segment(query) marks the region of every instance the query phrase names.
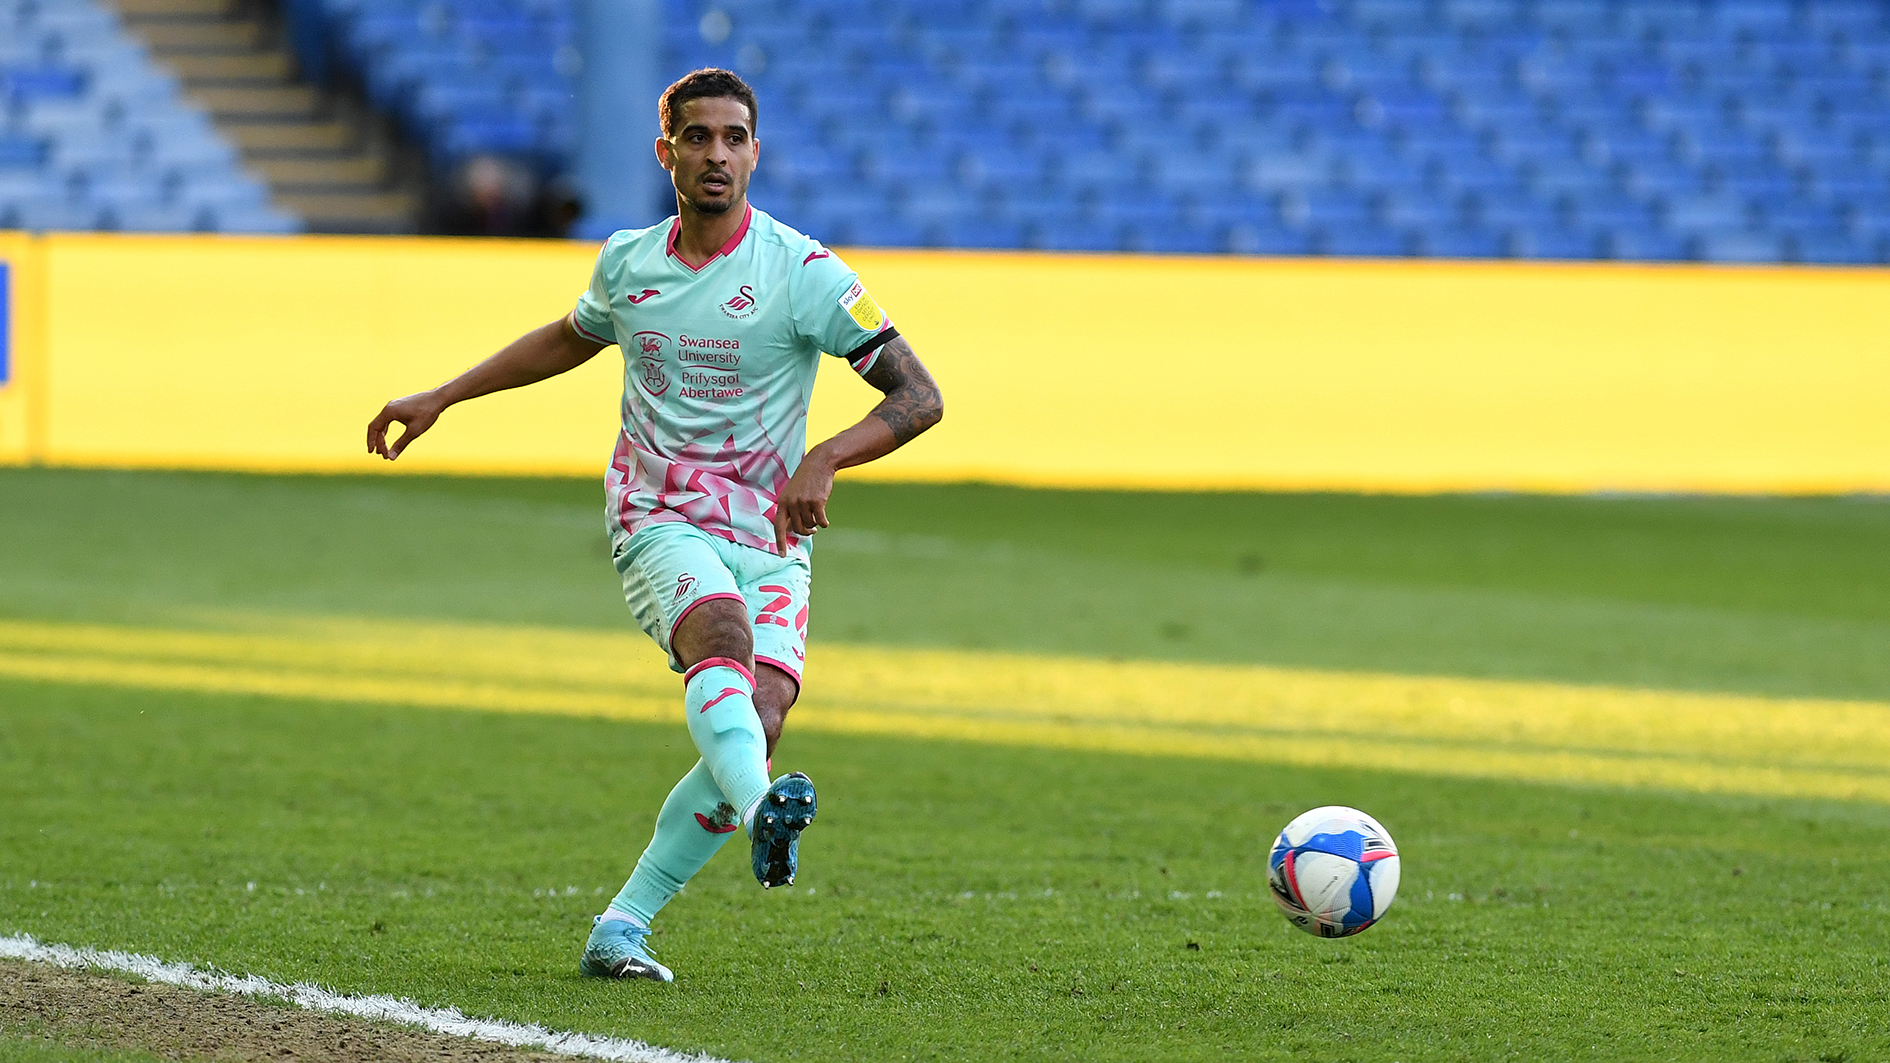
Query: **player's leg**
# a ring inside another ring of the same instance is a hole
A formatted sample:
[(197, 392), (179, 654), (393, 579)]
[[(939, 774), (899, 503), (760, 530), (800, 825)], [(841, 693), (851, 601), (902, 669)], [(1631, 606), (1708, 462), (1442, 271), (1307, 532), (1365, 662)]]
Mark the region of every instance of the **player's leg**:
[[(738, 818), (706, 758), (698, 762), (670, 792), (658, 816), (655, 832), (626, 884), (594, 926), (579, 967), (585, 974), (670, 981), (671, 973), (649, 954), (646, 941), (655, 915), (737, 830)], [(746, 610), (735, 580), (699, 530), (681, 523), (652, 526), (617, 544), (615, 561), (623, 578), (626, 600), (642, 628), (669, 652), (672, 669), (689, 671), (676, 652), (679, 630), (698, 633), (691, 643), (706, 639), (726, 653), (748, 658)], [(709, 669), (700, 669), (685, 682), (685, 713), (699, 715), (708, 698), (690, 692)], [(756, 721), (751, 744), (766, 749)], [(716, 618), (720, 610), (720, 623), (696, 624), (695, 615)], [(765, 751), (758, 784), (766, 786)], [(734, 613), (733, 631), (725, 614)]]
[(727, 801), (747, 820), (768, 787), (768, 745), (755, 704), (754, 649), (747, 602), (739, 598), (708, 601), (683, 619), (672, 637), (673, 653), (686, 666), (685, 711), (689, 732)]
[(811, 568), (805, 557), (792, 555), (787, 558), (730, 544), (718, 547), (749, 605), (757, 688), (756, 705), (767, 740), (768, 754), (772, 757), (788, 712), (799, 697), (809, 611)]
[[(768, 784), (768, 743), (755, 701), (754, 648), (749, 609), (757, 602), (751, 597), (745, 605), (722, 600), (706, 603), (679, 626), (672, 642), (679, 661), (696, 661), (687, 670), (686, 710), (690, 731), (721, 792), (739, 813), (751, 837), (751, 868), (764, 889), (794, 881), (798, 836), (812, 821), (816, 810), (813, 786), (804, 774), (794, 772)], [(771, 683), (770, 709), (777, 722), (786, 714), (778, 684)], [(740, 653), (750, 665), (734, 658)]]
[(781, 735), (788, 712), (797, 701), (800, 687), (797, 679), (782, 669), (763, 660), (758, 660), (755, 669), (756, 690), (754, 701), (766, 741), (767, 754), (771, 761)]
[[(798, 697), (808, 615), (810, 566), (802, 555), (781, 556), (732, 544), (720, 544), (717, 549), (734, 574), (749, 605), (757, 686), (755, 704), (771, 758), (788, 712)], [(757, 813), (749, 818), (752, 870), (764, 887), (792, 882), (797, 871), (799, 834), (811, 824), (818, 809), (814, 787), (805, 775), (796, 771), (774, 781)]]
[[(610, 920), (624, 918), (638, 926), (649, 927), (656, 915), (741, 827), (740, 815), (721, 790), (705, 760), (700, 760), (672, 790), (660, 811), (654, 836), (635, 869), (603, 918)], [(769, 756), (780, 733), (782, 720), (798, 695), (798, 682), (784, 670), (762, 663), (756, 669), (755, 707), (763, 725)]]
[(580, 969), (587, 974), (671, 981), (668, 970), (649, 956), (644, 940), (657, 914), (712, 857), (739, 828), (735, 812), (725, 800), (705, 762), (699, 760), (671, 791), (660, 810), (652, 840), (640, 857), (631, 876), (594, 925)]

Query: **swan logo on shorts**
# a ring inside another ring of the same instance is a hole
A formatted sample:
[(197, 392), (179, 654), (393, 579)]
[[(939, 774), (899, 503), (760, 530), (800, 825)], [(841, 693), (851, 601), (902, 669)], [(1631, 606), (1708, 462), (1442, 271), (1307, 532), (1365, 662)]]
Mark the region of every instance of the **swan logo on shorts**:
[(856, 281), (851, 287), (839, 300), (839, 304), (843, 310), (847, 311), (861, 329), (871, 332), (880, 329), (884, 322), (883, 313), (871, 295), (864, 288), (860, 282)]
[(679, 601), (693, 593), (697, 585), (697, 579), (690, 574), (684, 572), (678, 578), (674, 597)]

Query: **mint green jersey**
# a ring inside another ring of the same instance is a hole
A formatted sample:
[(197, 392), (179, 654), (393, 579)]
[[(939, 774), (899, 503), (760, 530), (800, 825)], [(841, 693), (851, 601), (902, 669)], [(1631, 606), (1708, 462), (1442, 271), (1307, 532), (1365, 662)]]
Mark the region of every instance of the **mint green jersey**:
[[(590, 288), (578, 300), (573, 321), (586, 336), (621, 347), (625, 365), (620, 435), (607, 476), (611, 520), (629, 534), (656, 522), (685, 521), (719, 537), (756, 549), (775, 550), (774, 502), (804, 456), (807, 412), (821, 352), (842, 356), (862, 375), (897, 331), (851, 270), (827, 248), (750, 206), (735, 236), (707, 262), (691, 266), (677, 252), (680, 219), (611, 236), (598, 256)], [(789, 535), (790, 550), (803, 552), (799, 538)]]

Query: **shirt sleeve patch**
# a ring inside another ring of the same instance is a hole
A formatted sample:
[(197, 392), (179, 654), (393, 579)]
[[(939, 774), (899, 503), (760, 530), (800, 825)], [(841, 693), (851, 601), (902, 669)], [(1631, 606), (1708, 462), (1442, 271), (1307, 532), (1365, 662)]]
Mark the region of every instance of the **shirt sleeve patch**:
[(857, 280), (839, 300), (839, 304), (852, 318), (861, 329), (868, 331), (874, 331), (882, 327), (884, 320), (883, 313), (873, 298)]

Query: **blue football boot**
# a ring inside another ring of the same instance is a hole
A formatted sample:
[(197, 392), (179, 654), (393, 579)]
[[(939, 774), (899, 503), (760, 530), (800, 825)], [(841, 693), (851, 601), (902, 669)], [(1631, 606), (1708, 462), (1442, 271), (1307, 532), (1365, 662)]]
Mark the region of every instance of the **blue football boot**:
[(586, 976), (624, 979), (639, 978), (668, 983), (674, 981), (672, 972), (654, 959), (646, 947), (650, 929), (622, 920), (605, 920), (598, 915), (580, 961), (580, 973)]
[(815, 790), (809, 778), (803, 773), (793, 772), (778, 779), (769, 787), (756, 810), (751, 830), (751, 859), (754, 875), (765, 888), (792, 883), (796, 874), (799, 836), (813, 821), (817, 810)]

